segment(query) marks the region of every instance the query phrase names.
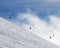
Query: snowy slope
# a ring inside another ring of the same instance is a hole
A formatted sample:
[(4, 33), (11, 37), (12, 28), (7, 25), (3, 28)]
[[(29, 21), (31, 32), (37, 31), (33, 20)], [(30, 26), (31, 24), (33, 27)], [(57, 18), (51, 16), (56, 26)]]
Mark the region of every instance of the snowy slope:
[(26, 30), (24, 30), (21, 28), (6, 20), (0, 17), (0, 48), (60, 48), (60, 47), (59, 47), (56, 45), (47, 41), (48, 40), (45, 40), (40, 37), (39, 37), (31, 32), (29, 32)]

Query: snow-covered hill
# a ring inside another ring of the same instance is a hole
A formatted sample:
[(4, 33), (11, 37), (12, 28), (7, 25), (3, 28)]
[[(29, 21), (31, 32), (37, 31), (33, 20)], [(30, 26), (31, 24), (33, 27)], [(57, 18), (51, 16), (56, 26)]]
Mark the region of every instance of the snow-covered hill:
[(49, 42), (46, 40), (36, 35), (31, 32), (28, 31), (21, 28), (6, 20), (0, 17), (0, 48), (60, 48), (60, 47), (59, 47), (56, 45), (50, 42)]

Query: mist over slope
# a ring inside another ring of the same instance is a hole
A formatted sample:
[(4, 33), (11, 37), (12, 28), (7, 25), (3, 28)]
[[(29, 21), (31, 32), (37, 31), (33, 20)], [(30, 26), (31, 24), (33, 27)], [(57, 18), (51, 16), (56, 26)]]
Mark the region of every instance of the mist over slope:
[(50, 42), (49, 42), (46, 40), (38, 36), (33, 33), (28, 31), (21, 28), (6, 20), (0, 17), (0, 48), (60, 48), (60, 47), (59, 47), (56, 45)]

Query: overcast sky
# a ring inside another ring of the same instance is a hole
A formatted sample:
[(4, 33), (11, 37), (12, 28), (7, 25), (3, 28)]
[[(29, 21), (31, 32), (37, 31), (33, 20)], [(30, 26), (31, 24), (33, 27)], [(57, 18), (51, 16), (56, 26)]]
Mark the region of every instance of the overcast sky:
[[(60, 46), (60, 0), (0, 0), (0, 17), (2, 17), (10, 21), (23, 28), (24, 29), (25, 29), (34, 33), (41, 37), (46, 39)], [(50, 36), (52, 36), (51, 40), (50, 37)], [(8, 18), (11, 17), (11, 19)], [(32, 27), (31, 28), (31, 29), (28, 28)]]

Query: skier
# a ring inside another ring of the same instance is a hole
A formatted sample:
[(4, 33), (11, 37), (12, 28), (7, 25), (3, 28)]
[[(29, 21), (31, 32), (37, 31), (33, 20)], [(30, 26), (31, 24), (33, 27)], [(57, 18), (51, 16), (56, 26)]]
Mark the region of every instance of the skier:
[(52, 38), (50, 35), (50, 40)]
[(11, 16), (8, 18), (11, 19)]
[[(32, 27), (28, 28), (31, 29), (32, 29)], [(33, 25), (32, 25), (33, 27), (35, 26)]]
[(31, 28), (32, 27), (28, 28), (31, 29)]
[(50, 40), (53, 36), (54, 38), (54, 33), (52, 32), (50, 32), (50, 38), (49, 36)]

